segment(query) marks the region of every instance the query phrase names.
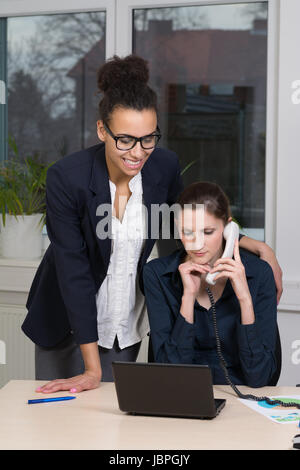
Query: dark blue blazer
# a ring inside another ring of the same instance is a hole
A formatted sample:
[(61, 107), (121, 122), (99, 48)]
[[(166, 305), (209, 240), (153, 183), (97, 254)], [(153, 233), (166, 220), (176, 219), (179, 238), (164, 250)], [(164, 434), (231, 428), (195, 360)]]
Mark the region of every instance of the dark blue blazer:
[[(23, 332), (36, 344), (46, 347), (55, 346), (72, 331), (77, 345), (98, 341), (97, 321), (96, 294), (106, 276), (111, 252), (111, 238), (100, 240), (96, 233), (97, 224), (108, 214), (96, 215), (97, 207), (101, 204), (111, 204), (108, 172), (105, 157), (105, 145), (101, 143), (95, 146), (63, 158), (50, 167), (47, 174), (47, 205), (46, 222), (50, 245), (46, 251), (37, 271), (30, 290), (26, 305), (28, 312), (22, 327)], [(144, 203), (148, 211), (148, 236), (138, 264), (138, 273), (141, 287), (143, 292), (142, 270), (156, 240), (150, 238), (151, 228), (151, 204), (173, 204), (183, 189), (178, 158), (174, 152), (156, 148), (141, 170)]]

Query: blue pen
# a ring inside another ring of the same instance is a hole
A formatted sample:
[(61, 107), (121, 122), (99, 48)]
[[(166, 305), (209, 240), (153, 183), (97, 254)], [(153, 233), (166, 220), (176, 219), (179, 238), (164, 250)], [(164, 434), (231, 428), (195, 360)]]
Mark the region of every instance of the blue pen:
[(43, 403), (58, 401), (62, 401), (75, 399), (77, 397), (71, 396), (67, 396), (63, 397), (47, 398), (42, 399), (38, 399), (28, 400), (28, 404)]

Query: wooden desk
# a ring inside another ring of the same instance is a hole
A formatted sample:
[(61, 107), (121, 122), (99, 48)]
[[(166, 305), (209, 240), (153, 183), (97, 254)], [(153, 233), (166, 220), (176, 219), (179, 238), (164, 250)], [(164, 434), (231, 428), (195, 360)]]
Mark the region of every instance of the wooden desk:
[[(215, 449), (291, 449), (293, 436), (300, 432), (296, 424), (280, 424), (273, 422), (242, 404), (228, 386), (214, 386), (215, 398), (226, 398), (227, 402), (219, 416), (212, 420), (184, 419), (137, 416), (126, 415), (119, 410), (115, 390), (114, 383), (103, 383), (98, 389), (79, 393), (76, 399), (62, 402), (28, 405), (26, 400), (45, 397), (44, 394), (34, 392), (35, 388), (44, 382), (14, 380), (10, 382), (0, 390), (0, 449), (74, 449), (143, 450), (152, 449), (156, 450)], [(256, 395), (299, 395), (299, 387), (268, 387), (253, 390), (246, 387), (239, 387), (242, 392), (250, 391)], [(49, 396), (67, 396), (67, 392), (60, 392)]]

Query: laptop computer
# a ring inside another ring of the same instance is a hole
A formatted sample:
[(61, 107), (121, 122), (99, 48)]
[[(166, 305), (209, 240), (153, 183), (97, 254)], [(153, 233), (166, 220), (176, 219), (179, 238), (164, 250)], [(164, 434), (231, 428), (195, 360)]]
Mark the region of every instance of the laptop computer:
[(225, 405), (226, 399), (214, 399), (211, 371), (208, 365), (193, 365), (150, 363), (139, 363), (115, 361), (112, 365), (116, 391), (120, 410), (131, 414), (208, 419), (215, 418)]

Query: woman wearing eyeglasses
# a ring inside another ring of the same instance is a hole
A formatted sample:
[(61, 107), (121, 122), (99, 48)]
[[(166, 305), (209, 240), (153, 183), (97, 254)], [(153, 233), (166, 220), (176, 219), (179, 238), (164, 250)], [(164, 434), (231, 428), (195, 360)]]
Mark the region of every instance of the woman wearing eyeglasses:
[[(77, 392), (98, 387), (101, 381), (113, 381), (111, 362), (115, 360), (135, 361), (143, 338), (149, 333), (149, 327), (141, 277), (142, 269), (151, 254), (155, 241), (152, 232), (151, 206), (164, 204), (173, 205), (183, 188), (178, 158), (174, 152), (157, 147), (160, 136), (157, 119), (156, 95), (148, 85), (148, 67), (144, 60), (133, 55), (121, 59), (116, 56), (100, 68), (98, 75), (98, 86), (103, 95), (99, 105), (100, 118), (97, 124), (97, 132), (101, 143), (66, 157), (56, 163), (47, 172), (47, 231), (51, 243), (45, 254), (34, 279), (27, 302), (28, 314), (22, 326), (23, 331), (36, 345), (36, 379), (51, 381), (37, 390), (48, 393), (64, 390)], [(272, 250), (263, 243), (242, 237), (241, 246), (257, 253), (270, 262), (279, 281), (279, 296), (281, 288), (281, 271)]]

